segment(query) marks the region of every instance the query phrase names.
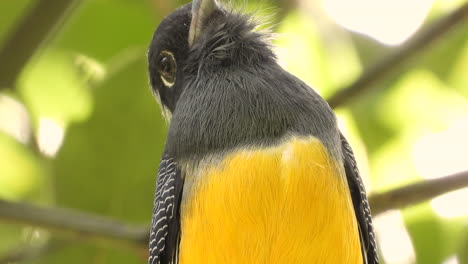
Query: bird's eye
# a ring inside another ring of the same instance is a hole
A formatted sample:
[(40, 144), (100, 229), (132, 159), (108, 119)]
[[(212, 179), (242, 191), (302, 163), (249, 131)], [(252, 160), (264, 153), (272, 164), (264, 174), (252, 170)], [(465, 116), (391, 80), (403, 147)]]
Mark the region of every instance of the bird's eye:
[(171, 87), (175, 84), (177, 66), (176, 63), (173, 53), (172, 53), (168, 51), (162, 51), (158, 57), (157, 66), (158, 71), (163, 82), (167, 87)]

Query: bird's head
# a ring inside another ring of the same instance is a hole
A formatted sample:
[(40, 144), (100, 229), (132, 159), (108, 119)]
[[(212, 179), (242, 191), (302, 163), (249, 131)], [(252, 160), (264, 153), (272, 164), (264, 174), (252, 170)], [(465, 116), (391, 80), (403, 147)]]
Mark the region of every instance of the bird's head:
[(180, 95), (183, 85), (183, 68), (186, 63), (190, 47), (189, 48), (188, 38), (191, 22), (191, 5), (187, 4), (174, 12), (168, 16), (162, 21), (154, 34), (153, 39), (149, 47), (148, 58), (150, 82), (155, 96), (159, 99), (163, 109), (168, 110), (170, 113), (174, 111), (177, 99)]
[[(221, 67), (252, 65), (252, 62), (263, 58), (272, 59), (275, 55), (269, 50), (267, 42), (263, 40), (264, 34), (255, 31), (256, 24), (250, 16), (239, 14), (224, 8), (214, 0), (194, 0), (193, 3), (181, 7), (169, 15), (161, 22), (153, 36), (148, 55), (150, 81), (153, 91), (160, 100), (164, 110), (168, 110), (169, 114), (173, 113), (182, 94), (188, 88), (203, 71), (203, 78), (211, 78), (210, 73), (214, 72)], [(215, 70), (209, 71), (210, 67)]]

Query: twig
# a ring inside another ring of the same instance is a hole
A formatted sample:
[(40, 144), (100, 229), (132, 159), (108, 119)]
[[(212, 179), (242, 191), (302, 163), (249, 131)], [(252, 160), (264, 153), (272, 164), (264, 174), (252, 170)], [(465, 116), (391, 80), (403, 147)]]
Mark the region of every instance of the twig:
[(335, 108), (344, 105), (354, 98), (372, 87), (374, 83), (382, 79), (402, 64), (408, 61), (416, 54), (427, 47), (432, 43), (468, 17), (468, 2), (467, 2), (453, 12), (434, 23), (425, 30), (418, 34), (392, 53), (368, 68), (359, 78), (349, 85), (341, 89), (335, 94), (327, 100), (332, 108)]
[(79, 238), (91, 240), (102, 240), (120, 245), (140, 248), (147, 246), (147, 241), (148, 231), (147, 227), (139, 227), (130, 225), (119, 221), (85, 213), (69, 210), (40, 207), (28, 204), (0, 200), (0, 219), (6, 221), (16, 224), (30, 225), (64, 233)]
[(373, 215), (376, 215), (388, 210), (395, 209), (400, 209), (428, 200), (445, 193), (466, 187), (468, 187), (468, 171), (465, 171), (441, 178), (427, 180), (409, 185), (382, 193), (374, 194), (369, 197), (369, 200)]
[(0, 89), (10, 88), (13, 89), (16, 81), (24, 66), (48, 38), (57, 30), (59, 25), (63, 25), (62, 20), (75, 7), (80, 0), (62, 0), (58, 1), (42, 0), (38, 0), (36, 5), (32, 8), (28, 12), (15, 29), (0, 48)]

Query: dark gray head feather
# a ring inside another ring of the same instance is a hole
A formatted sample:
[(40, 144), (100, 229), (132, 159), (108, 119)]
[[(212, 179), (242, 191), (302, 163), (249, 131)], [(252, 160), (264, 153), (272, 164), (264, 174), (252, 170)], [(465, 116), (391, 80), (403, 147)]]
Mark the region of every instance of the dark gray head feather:
[[(251, 16), (239, 13), (219, 7), (204, 18), (201, 31), (193, 45), (188, 47), (188, 28), (184, 24), (191, 20), (191, 11), (188, 6), (184, 6), (166, 19), (157, 30), (150, 48), (149, 64), (153, 89), (159, 93), (162, 103), (173, 113), (165, 152), (179, 159), (200, 157), (209, 153), (224, 152), (241, 146), (264, 145), (274, 144), (289, 134), (319, 137), (335, 157), (341, 157), (340, 139), (334, 115), (326, 102), (314, 91), (303, 82), (280, 67), (264, 33), (255, 31), (256, 25)], [(158, 80), (158, 73), (155, 69), (153, 60), (163, 45), (174, 52), (178, 66), (177, 79), (174, 87), (167, 89)]]

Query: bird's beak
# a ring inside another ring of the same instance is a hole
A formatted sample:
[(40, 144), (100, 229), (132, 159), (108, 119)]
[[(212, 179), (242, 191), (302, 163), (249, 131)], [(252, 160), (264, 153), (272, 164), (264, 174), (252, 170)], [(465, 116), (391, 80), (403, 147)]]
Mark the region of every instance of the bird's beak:
[(189, 46), (192, 46), (197, 40), (202, 32), (202, 28), (204, 20), (208, 18), (217, 8), (216, 0), (193, 0), (192, 5), (192, 19), (189, 32)]

